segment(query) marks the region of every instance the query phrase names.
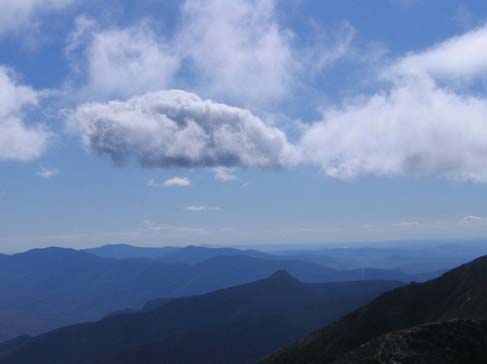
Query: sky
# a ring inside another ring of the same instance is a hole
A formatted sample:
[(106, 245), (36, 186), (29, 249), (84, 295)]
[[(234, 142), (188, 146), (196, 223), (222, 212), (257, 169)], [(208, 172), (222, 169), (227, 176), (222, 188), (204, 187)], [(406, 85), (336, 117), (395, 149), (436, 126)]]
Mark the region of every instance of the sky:
[(418, 239), (451, 239), (487, 236), (487, 3), (482, 0), (379, 0), (375, 1), (249, 0), (107, 0), (0, 0), (0, 252), (10, 252), (55, 245), (77, 248), (122, 242), (148, 246), (200, 244), (221, 245), (284, 244), (321, 244), (341, 242)]

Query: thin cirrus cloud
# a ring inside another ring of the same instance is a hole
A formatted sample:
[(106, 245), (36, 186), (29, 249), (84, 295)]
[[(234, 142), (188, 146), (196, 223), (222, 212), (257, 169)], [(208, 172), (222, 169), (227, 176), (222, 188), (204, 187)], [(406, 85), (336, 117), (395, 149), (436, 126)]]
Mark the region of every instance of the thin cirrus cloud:
[(203, 100), (194, 94), (177, 90), (143, 94), (125, 101), (113, 101), (106, 103), (93, 103), (80, 105), (69, 117), (70, 128), (80, 133), (86, 146), (97, 154), (110, 156), (115, 163), (122, 164), (132, 159), (147, 167), (159, 167), (190, 166), (208, 167), (219, 166), (276, 167), (291, 164), (295, 156), (295, 152), (282, 131), (274, 127), (267, 126), (262, 120), (247, 110), (229, 106), (208, 100)]
[(41, 15), (51, 11), (61, 10), (76, 2), (77, 0), (13, 0), (8, 1), (2, 1), (1, 5), (0, 20), (0, 35), (7, 32), (17, 31), (25, 27), (29, 27), (36, 23), (37, 18)]
[(30, 107), (34, 107), (38, 105), (40, 97), (39, 92), (28, 86), (19, 84), (12, 70), (0, 65), (0, 160), (23, 161), (29, 161), (37, 158), (44, 153), (47, 147), (50, 134), (47, 130), (38, 124), (37, 126), (30, 126), (25, 123), (24, 118), (25, 111)]
[(340, 178), (354, 178), (368, 175), (381, 176), (401, 176), (408, 175), (467, 180), (487, 183), (487, 98), (476, 92), (475, 86), (456, 91), (457, 83), (465, 80), (480, 81), (487, 77), (487, 58), (483, 56), (487, 47), (487, 30), (485, 26), (458, 37), (447, 40), (429, 49), (403, 57), (382, 72), (389, 81), (389, 88), (370, 95), (364, 95), (345, 101), (342, 106), (325, 109), (322, 120), (312, 124), (304, 131), (298, 147), (302, 154), (303, 161), (320, 165), (328, 176)]

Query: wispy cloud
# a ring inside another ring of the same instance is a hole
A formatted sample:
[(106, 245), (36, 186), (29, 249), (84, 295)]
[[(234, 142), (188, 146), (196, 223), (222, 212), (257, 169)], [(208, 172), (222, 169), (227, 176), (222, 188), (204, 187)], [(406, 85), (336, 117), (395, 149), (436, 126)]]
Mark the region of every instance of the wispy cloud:
[(13, 31), (17, 31), (22, 28), (35, 26), (40, 15), (50, 11), (54, 11), (63, 9), (76, 2), (78, 0), (17, 0), (13, 1), (2, 1), (2, 10), (0, 13), (0, 35), (5, 32)]
[(217, 167), (213, 169), (215, 179), (221, 182), (227, 182), (234, 181), (238, 180), (238, 178), (236, 174), (235, 175), (236, 168)]
[(411, 220), (405, 220), (397, 223), (393, 224), (393, 226), (400, 227), (412, 227), (420, 225), (420, 223), (419, 221)]
[(155, 232), (169, 232), (186, 233), (205, 234), (209, 232), (206, 229), (202, 228), (175, 225), (158, 223), (150, 220), (146, 220), (142, 222), (144, 227), (147, 230)]
[(155, 33), (147, 23), (140, 22), (133, 26), (125, 28), (114, 28), (101, 29), (98, 23), (92, 19), (85, 16), (79, 16), (76, 20), (74, 30), (69, 37), (65, 51), (73, 69), (73, 78), (82, 76), (82, 87), (76, 92), (81, 99), (95, 100), (125, 99), (132, 96), (162, 89), (168, 88), (181, 60), (179, 54), (165, 41), (164, 37)]
[(37, 175), (43, 178), (48, 179), (53, 177), (59, 174), (59, 172), (57, 169), (53, 168), (44, 167), (40, 167), (39, 172), (38, 170)]
[(220, 207), (210, 206), (204, 206), (201, 205), (197, 206), (188, 206), (184, 208), (185, 211), (192, 212), (204, 212), (217, 211), (221, 211), (221, 209)]
[(150, 187), (154, 188), (159, 187), (188, 187), (192, 185), (192, 183), (190, 179), (186, 177), (175, 177), (168, 179), (163, 182), (159, 183), (155, 179), (151, 179), (147, 182), (147, 186)]
[(473, 225), (487, 225), (487, 217), (471, 215), (467, 216), (465, 216), (460, 222), (464, 224)]
[(19, 84), (15, 74), (11, 69), (0, 65), (0, 160), (29, 161), (40, 157), (46, 150), (50, 136), (50, 134), (44, 127), (37, 123), (37, 127), (28, 126), (23, 119), (25, 110), (39, 104), (41, 97), (40, 92), (35, 90), (29, 86)]

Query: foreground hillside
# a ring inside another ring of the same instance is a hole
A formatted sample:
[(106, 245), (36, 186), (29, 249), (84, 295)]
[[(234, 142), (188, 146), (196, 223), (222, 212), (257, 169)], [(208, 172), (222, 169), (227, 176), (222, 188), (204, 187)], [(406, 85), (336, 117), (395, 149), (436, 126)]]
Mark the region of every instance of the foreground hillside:
[(487, 257), (483, 257), (453, 270), (435, 280), (421, 284), (411, 284), (393, 291), (385, 293), (370, 303), (348, 315), (336, 322), (314, 333), (300, 341), (264, 359), (262, 363), (271, 364), (318, 364), (331, 363), (345, 353), (350, 351), (378, 336), (424, 323), (454, 319), (487, 319)]
[[(284, 269), (299, 279), (306, 282), (318, 282), (369, 279), (385, 279), (407, 281), (410, 277), (401, 273), (371, 269), (342, 271), (331, 269), (318, 264), (287, 259), (267, 259), (244, 255), (218, 256), (194, 264), (170, 263), (152, 259), (124, 259), (102, 258), (83, 251), (56, 248), (34, 250), (10, 256), (0, 254), (0, 341), (22, 334), (37, 334), (48, 330), (82, 321), (96, 320), (114, 311), (140, 307), (149, 300), (162, 297), (170, 298), (200, 294), (265, 278), (277, 270)], [(188, 259), (196, 259), (195, 254), (201, 258), (200, 249), (178, 250), (177, 260), (183, 255)], [(214, 252), (210, 249), (205, 249), (204, 255), (225, 253), (221, 249)]]
[[(303, 284), (282, 270), (267, 279), (194, 297), (176, 299), (142, 312), (112, 316), (98, 322), (77, 325), (56, 330), (46, 334), (22, 341), (17, 345), (8, 345), (2, 354), (0, 350), (0, 364), (29, 364), (34, 362), (38, 364), (111, 363), (168, 363), (203, 364), (226, 363), (233, 364), (254, 362), (259, 357), (302, 336), (308, 332), (341, 316), (365, 303), (382, 292), (402, 285), (397, 282), (368, 282), (316, 284)], [(343, 283), (346, 287), (340, 288)]]
[(454, 320), (421, 325), (384, 335), (373, 340), (346, 354), (338, 360), (332, 364), (369, 364), (392, 363), (437, 364), (487, 364), (487, 320)]

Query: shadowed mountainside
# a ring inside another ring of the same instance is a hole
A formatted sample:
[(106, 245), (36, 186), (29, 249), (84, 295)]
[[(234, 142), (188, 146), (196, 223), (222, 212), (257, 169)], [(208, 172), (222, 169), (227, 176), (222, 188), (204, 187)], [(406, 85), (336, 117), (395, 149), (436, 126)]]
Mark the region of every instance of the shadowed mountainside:
[(379, 337), (346, 354), (338, 360), (332, 364), (379, 364), (383, 363), (440, 364), (482, 364), (487, 363), (487, 320), (453, 320), (421, 325), (387, 334)]
[(383, 294), (370, 303), (346, 316), (340, 320), (265, 358), (262, 362), (268, 364), (316, 364), (331, 363), (341, 355), (378, 336), (387, 333), (425, 323), (453, 319), (487, 319), (487, 257), (482, 257), (449, 272), (439, 278), (432, 281), (420, 284), (410, 284), (404, 287)]

